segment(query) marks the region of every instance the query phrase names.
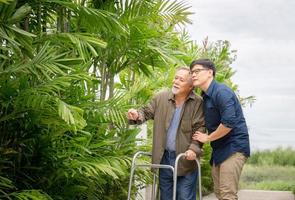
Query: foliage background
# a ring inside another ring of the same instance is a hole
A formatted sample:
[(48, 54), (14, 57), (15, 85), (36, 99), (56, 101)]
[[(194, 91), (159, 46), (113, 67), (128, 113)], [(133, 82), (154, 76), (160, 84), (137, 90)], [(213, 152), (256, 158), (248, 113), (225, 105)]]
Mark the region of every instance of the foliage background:
[[(149, 150), (150, 144), (138, 146), (136, 136), (139, 129), (130, 129), (124, 116), (128, 108), (142, 106), (159, 88), (171, 86), (175, 68), (182, 65), (188, 65), (194, 58), (209, 57), (216, 63), (218, 69), (217, 80), (224, 82), (236, 90), (237, 86), (229, 80), (234, 73), (229, 65), (235, 60), (235, 51), (230, 50), (230, 44), (226, 40), (210, 44), (206, 39), (201, 47), (197, 45), (184, 30), (185, 24), (189, 23), (190, 7), (183, 1), (143, 0), (82, 0), (78, 1), (74, 0), (0, 0), (0, 158), (0, 199), (126, 199), (130, 163), (132, 155), (139, 150)], [(208, 172), (208, 155), (204, 157), (203, 166), (204, 190), (210, 191), (212, 183)]]

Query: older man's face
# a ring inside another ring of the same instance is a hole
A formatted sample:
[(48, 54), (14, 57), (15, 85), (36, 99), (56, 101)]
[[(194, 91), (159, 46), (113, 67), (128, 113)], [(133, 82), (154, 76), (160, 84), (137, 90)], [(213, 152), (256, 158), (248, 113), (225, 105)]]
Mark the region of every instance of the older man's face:
[(172, 90), (173, 94), (177, 95), (181, 95), (186, 96), (190, 93), (193, 87), (192, 82), (191, 76), (189, 71), (187, 70), (183, 70), (181, 69), (176, 72), (173, 82)]

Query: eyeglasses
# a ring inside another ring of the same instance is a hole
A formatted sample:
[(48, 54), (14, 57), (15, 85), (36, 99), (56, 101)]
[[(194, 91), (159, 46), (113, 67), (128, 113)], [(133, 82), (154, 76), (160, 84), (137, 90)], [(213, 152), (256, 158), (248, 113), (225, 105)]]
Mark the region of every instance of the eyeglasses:
[(191, 75), (196, 74), (194, 75), (198, 75), (201, 71), (210, 70), (206, 68), (202, 68), (204, 69), (198, 69), (191, 71), (190, 72)]

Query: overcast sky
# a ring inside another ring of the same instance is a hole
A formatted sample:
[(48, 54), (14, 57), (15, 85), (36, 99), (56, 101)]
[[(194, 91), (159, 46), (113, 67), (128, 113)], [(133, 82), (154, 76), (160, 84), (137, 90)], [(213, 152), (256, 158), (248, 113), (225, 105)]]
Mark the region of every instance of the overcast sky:
[(249, 106), (244, 108), (244, 110), (250, 131), (251, 149), (258, 149), (273, 148), (277, 146), (291, 146), (295, 148), (295, 0), (248, 0), (244, 1), (230, 0), (188, 0), (188, 3), (192, 6), (191, 10), (195, 13), (191, 18), (194, 23), (188, 29), (193, 39), (200, 44), (207, 35), (210, 42), (221, 40), (228, 40), (231, 44), (231, 48), (237, 51), (237, 60), (233, 63), (232, 67), (237, 71), (233, 78), (234, 82), (239, 85), (240, 95), (245, 96), (254, 95), (257, 99), (251, 108)]

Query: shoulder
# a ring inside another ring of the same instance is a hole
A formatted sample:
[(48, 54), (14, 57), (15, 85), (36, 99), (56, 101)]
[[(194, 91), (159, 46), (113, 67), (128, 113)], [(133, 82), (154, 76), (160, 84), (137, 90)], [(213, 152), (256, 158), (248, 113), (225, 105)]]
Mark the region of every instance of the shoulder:
[(158, 101), (159, 100), (168, 99), (172, 96), (173, 96), (172, 92), (170, 92), (172, 91), (166, 88), (164, 88), (157, 92), (156, 93), (153, 98), (153, 99)]
[(218, 87), (217, 87), (213, 97), (214, 101), (218, 104), (216, 105), (225, 105), (230, 102), (235, 101), (236, 97), (236, 95), (233, 90), (226, 85), (224, 84), (219, 84)]
[(172, 95), (171, 89), (170, 91), (168, 88), (163, 88), (165, 89), (161, 89), (161, 90), (157, 92), (155, 96), (162, 97), (168, 96), (167, 97), (171, 95)]
[(214, 91), (215, 95), (220, 96), (220, 95), (222, 96), (224, 95), (229, 96), (227, 95), (231, 96), (235, 94), (234, 93), (233, 90), (226, 85), (227, 84), (221, 83), (219, 83), (216, 85), (215, 92)]
[(204, 101), (203, 100), (203, 98), (201, 96), (194, 93), (195, 99), (195, 101), (200, 102)]
[(192, 101), (193, 102), (196, 104), (202, 104), (203, 100), (203, 99), (200, 95), (196, 94), (193, 92), (190, 96), (190, 98)]
[(193, 108), (197, 108), (201, 106), (203, 103), (203, 98), (197, 94), (194, 93), (196, 92), (192, 92), (190, 95), (188, 100), (186, 104), (188, 106), (192, 106)]

